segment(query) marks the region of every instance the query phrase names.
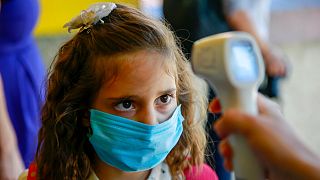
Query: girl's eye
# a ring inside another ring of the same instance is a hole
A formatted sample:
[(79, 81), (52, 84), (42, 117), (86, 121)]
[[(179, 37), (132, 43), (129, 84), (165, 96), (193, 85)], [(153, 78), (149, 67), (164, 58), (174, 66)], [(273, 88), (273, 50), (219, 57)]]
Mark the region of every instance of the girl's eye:
[(115, 109), (119, 111), (129, 111), (133, 109), (134, 109), (132, 102), (129, 100), (125, 100), (119, 103), (115, 106)]
[(172, 99), (172, 96), (171, 96), (167, 94), (168, 95), (163, 95), (159, 97), (159, 101), (161, 101), (158, 103), (166, 104), (170, 103)]

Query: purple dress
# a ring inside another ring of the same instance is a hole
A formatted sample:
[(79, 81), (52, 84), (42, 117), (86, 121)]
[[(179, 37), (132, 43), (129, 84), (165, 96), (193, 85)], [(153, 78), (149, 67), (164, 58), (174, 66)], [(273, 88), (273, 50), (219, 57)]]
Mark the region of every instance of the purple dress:
[(40, 125), (40, 111), (42, 104), (44, 95), (42, 90), (44, 86), (45, 73), (45, 69), (34, 39), (32, 35), (32, 32), (37, 20), (39, 13), (38, 0), (5, 0), (2, 4), (0, 15), (0, 72), (2, 77), (8, 110), (10, 118), (15, 130), (19, 146), (19, 149), (26, 167), (32, 162), (35, 154), (37, 143), (37, 135)]

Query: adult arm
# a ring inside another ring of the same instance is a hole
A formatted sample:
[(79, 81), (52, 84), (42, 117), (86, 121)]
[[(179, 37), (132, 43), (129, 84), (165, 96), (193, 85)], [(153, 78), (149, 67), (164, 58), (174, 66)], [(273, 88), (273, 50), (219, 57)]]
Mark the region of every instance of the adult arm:
[(20, 173), (23, 171), (24, 167), (22, 159), (19, 151), (17, 142), (14, 129), (12, 125), (6, 108), (6, 104), (3, 89), (1, 75), (0, 78), (0, 179), (17, 179)]
[[(225, 16), (227, 21), (231, 28), (237, 31), (243, 31), (248, 33), (252, 35), (255, 39), (261, 51), (266, 67), (266, 71), (269, 76), (279, 76), (281, 77), (286, 75), (287, 71), (287, 57), (279, 50), (273, 47), (269, 42), (269, 40), (264, 39), (261, 34), (258, 33), (257, 25), (251, 20), (249, 11), (254, 11), (249, 8), (255, 8), (250, 6), (252, 2), (249, 0), (244, 1), (234, 0), (224, 0), (224, 6)], [(268, 28), (270, 27), (265, 27)]]
[[(296, 135), (287, 122), (285, 121), (278, 105), (263, 96), (259, 96), (258, 101), (259, 115), (253, 116), (235, 109), (227, 110), (219, 120), (215, 124), (214, 128), (220, 137), (223, 139), (219, 147), (221, 153), (225, 159), (225, 167), (230, 170), (232, 169), (232, 150), (227, 139), (230, 134), (238, 134), (244, 137), (253, 151), (259, 162), (261, 167), (270, 179), (320, 179), (320, 157), (310, 150), (306, 146)], [(212, 112), (217, 112), (219, 108), (216, 101), (209, 106)]]

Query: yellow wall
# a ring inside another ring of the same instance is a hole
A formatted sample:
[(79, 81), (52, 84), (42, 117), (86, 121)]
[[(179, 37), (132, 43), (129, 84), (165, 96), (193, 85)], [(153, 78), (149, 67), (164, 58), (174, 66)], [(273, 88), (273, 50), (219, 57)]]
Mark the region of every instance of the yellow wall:
[[(80, 14), (81, 10), (88, 8), (92, 3), (99, 2), (103, 2), (103, 0), (40, 0), (40, 7), (41, 7), (39, 20), (35, 30), (35, 35), (48, 35), (65, 33), (68, 31), (62, 27), (63, 25), (74, 17)], [(138, 5), (137, 0), (115, 0), (111, 2), (125, 3), (137, 7)]]

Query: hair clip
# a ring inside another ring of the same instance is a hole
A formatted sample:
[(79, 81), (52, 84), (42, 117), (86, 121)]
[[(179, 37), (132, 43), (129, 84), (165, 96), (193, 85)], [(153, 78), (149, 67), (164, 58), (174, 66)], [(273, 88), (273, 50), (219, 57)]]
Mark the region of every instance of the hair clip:
[(74, 18), (63, 26), (64, 28), (68, 27), (68, 32), (70, 33), (72, 29), (76, 29), (81, 28), (80, 31), (81, 31), (84, 29), (90, 28), (91, 26), (96, 24), (98, 22), (104, 23), (105, 22), (101, 19), (104, 17), (108, 16), (112, 11), (112, 10), (116, 8), (116, 3), (104, 2), (102, 3), (96, 3), (92, 5), (86, 10), (81, 11), (80, 15)]

